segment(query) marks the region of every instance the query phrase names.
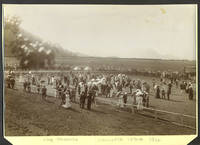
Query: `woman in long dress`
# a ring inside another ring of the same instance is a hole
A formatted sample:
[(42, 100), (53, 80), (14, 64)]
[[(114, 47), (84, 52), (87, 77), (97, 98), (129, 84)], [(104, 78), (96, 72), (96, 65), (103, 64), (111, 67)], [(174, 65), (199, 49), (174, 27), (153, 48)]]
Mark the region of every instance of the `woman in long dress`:
[(136, 100), (137, 106), (137, 110), (142, 110), (143, 108), (143, 99), (142, 95), (143, 95), (141, 91), (138, 91), (136, 94)]
[(118, 104), (120, 108), (124, 108), (123, 95), (124, 94), (120, 91), (121, 92), (117, 92), (119, 93), (117, 94), (119, 98), (118, 97), (119, 101), (118, 99)]
[(19, 77), (19, 83), (23, 83), (24, 81), (22, 74), (20, 74)]
[(71, 105), (70, 98), (68, 90), (65, 95), (65, 104), (62, 105), (62, 107), (67, 108), (71, 108)]

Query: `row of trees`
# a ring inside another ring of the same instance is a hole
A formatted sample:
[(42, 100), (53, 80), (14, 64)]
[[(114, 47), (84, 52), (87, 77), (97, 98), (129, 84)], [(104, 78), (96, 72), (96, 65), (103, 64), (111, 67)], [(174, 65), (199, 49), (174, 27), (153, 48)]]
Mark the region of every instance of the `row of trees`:
[(54, 65), (55, 52), (54, 51), (54, 46), (48, 42), (44, 42), (36, 37), (28, 33), (22, 29), (20, 27), (21, 22), (20, 18), (16, 16), (11, 16), (13, 17), (8, 17), (5, 19), (4, 26), (4, 36), (5, 56), (9, 56), (11, 55), (17, 57), (20, 63), (20, 67), (23, 69), (37, 69), (46, 68), (50, 67)]

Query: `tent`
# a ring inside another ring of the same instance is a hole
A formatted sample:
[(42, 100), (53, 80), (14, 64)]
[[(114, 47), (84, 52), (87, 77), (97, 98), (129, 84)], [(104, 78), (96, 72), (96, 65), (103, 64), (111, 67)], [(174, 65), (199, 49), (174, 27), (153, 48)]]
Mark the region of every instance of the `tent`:
[(77, 66), (72, 69), (76, 71), (81, 70), (81, 68)]
[(87, 66), (87, 67), (84, 68), (85, 71), (87, 71), (91, 70), (91, 68)]

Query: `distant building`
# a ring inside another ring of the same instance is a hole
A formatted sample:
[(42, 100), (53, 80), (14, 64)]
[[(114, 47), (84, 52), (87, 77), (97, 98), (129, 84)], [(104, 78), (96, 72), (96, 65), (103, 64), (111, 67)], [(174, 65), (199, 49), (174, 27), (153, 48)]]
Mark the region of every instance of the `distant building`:
[(196, 74), (196, 66), (187, 66), (189, 67), (184, 67), (184, 71), (185, 73)]
[(14, 68), (15, 68), (19, 67), (20, 62), (17, 58), (16, 56), (4, 56), (4, 61), (3, 59), (5, 69)]

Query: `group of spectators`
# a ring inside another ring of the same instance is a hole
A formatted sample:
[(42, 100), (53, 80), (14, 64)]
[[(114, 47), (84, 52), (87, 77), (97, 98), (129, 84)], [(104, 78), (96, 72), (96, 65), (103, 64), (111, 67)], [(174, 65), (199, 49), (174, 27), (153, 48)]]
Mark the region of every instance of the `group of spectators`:
[[(24, 90), (30, 90), (31, 85), (35, 85), (37, 88), (37, 92), (43, 94), (42, 96), (46, 96), (47, 89), (52, 89), (56, 90), (55, 93), (55, 97), (61, 99), (61, 104), (64, 108), (72, 105), (65, 105), (70, 103), (70, 102), (74, 103), (78, 103), (76, 98), (79, 98), (79, 103), (81, 108), (84, 108), (87, 102), (87, 109), (91, 110), (91, 105), (93, 102), (96, 106), (95, 96), (101, 96), (106, 98), (117, 97), (118, 99), (118, 106), (123, 107), (127, 104), (128, 94), (131, 96), (135, 96), (133, 100), (134, 104), (138, 104), (137, 102), (136, 96), (142, 96), (143, 100), (148, 108), (149, 104), (149, 97), (146, 96), (150, 91), (150, 86), (147, 82), (143, 82), (140, 80), (134, 80), (124, 74), (104, 74), (84, 73), (80, 73), (71, 72), (66, 75), (60, 74), (51, 74), (47, 76), (43, 74), (36, 75), (31, 73), (19, 77), (27, 78), (23, 82), (24, 86)], [(139, 91), (141, 93), (135, 93)]]
[(180, 83), (180, 88), (182, 92), (184, 92), (188, 93), (188, 96), (189, 100), (193, 100), (193, 95), (194, 97), (193, 91), (194, 93), (193, 89), (192, 84), (191, 82), (187, 83), (186, 81), (182, 81), (181, 85)]
[[(172, 86), (174, 85), (178, 88), (179, 79), (171, 79), (161, 78), (159, 83), (155, 81), (155, 79), (152, 80), (152, 90), (150, 84), (145, 81), (137, 79), (137, 80), (133, 79), (125, 74), (108, 74), (85, 72), (77, 72), (61, 73), (45, 74), (47, 73), (34, 74), (31, 72), (27, 73), (29, 74), (19, 75), (19, 82), (23, 82), (24, 90), (30, 92), (31, 92), (31, 86), (33, 85), (37, 87), (37, 93), (42, 94), (42, 99), (47, 100), (47, 90), (50, 89), (55, 90), (54, 97), (61, 100), (60, 106), (67, 108), (71, 108), (71, 103), (79, 103), (82, 109), (86, 107), (90, 111), (92, 104), (97, 105), (95, 97), (99, 96), (107, 98), (117, 97), (118, 101), (118, 106), (124, 108), (127, 104), (129, 96), (132, 100), (133, 104), (136, 105), (139, 110), (144, 107), (149, 107), (150, 97), (150, 93), (155, 93), (155, 98), (167, 99), (170, 100), (170, 96), (172, 91)], [(184, 91), (189, 94), (189, 99), (192, 100), (193, 98), (193, 89), (191, 83), (182, 82), (180, 85), (180, 89)]]

